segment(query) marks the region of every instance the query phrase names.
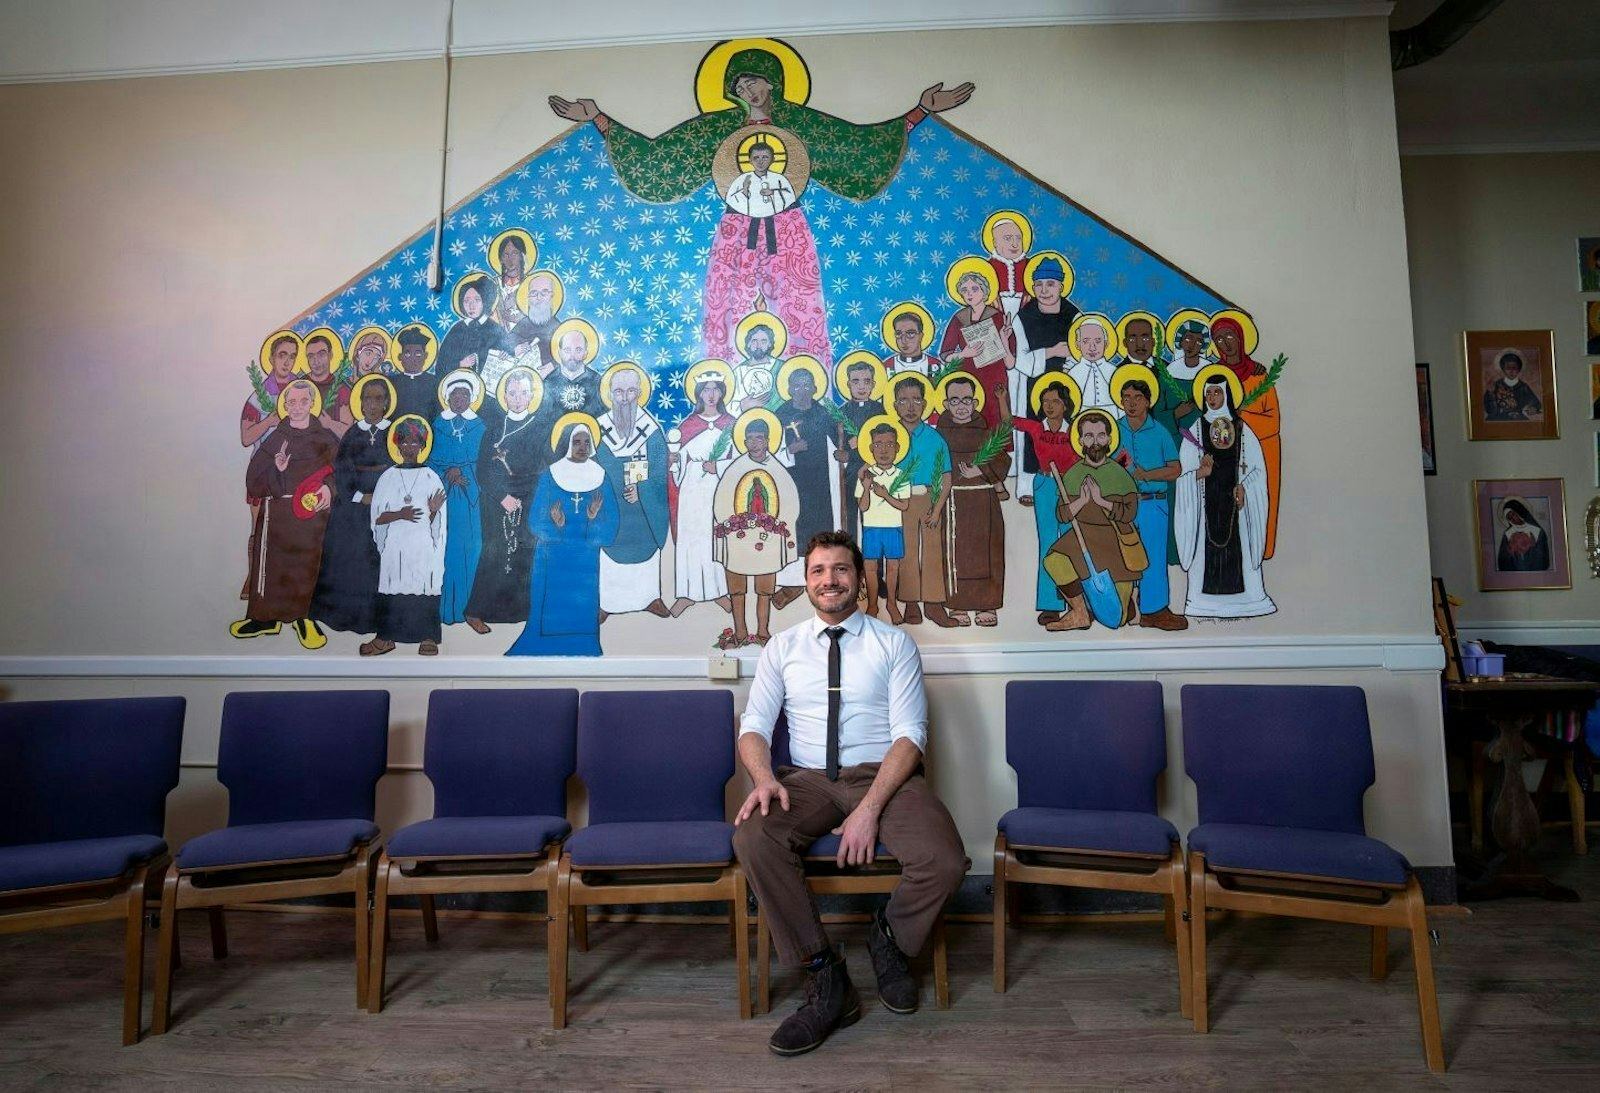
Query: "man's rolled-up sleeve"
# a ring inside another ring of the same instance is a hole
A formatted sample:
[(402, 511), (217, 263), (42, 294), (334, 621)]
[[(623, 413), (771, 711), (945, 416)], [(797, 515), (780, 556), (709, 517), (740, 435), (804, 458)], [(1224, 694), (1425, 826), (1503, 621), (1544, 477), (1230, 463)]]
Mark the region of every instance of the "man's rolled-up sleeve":
[(894, 645), (889, 676), (889, 718), (891, 742), (902, 739), (910, 740), (921, 752), (926, 753), (928, 714), (920, 654), (914, 641), (898, 633)]

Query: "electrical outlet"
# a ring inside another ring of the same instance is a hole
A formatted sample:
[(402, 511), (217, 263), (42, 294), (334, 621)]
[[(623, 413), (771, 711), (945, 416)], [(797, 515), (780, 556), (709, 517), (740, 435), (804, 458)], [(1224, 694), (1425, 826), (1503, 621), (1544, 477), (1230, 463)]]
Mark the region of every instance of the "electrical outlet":
[(718, 655), (710, 655), (708, 666), (708, 679), (722, 681), (736, 681), (739, 677), (739, 661), (733, 657)]

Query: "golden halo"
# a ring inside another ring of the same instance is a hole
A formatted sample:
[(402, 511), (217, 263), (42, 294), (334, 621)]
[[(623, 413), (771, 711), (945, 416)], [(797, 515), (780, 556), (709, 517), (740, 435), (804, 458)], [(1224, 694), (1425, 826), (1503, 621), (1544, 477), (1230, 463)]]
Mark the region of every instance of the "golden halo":
[(381, 418), (388, 418), (393, 414), (397, 404), (397, 394), (391, 381), (383, 375), (372, 373), (358, 379), (353, 385), (350, 398), (352, 416), (357, 420), (364, 420), (361, 413), (361, 399), (364, 385), (373, 382), (381, 383), (387, 391), (388, 403)]
[(1058, 382), (1067, 390), (1072, 400), (1072, 405), (1068, 415), (1069, 418), (1082, 409), (1082, 394), (1080, 385), (1066, 372), (1044, 374), (1032, 383), (1029, 398), (1029, 404), (1036, 418), (1042, 421), (1041, 396), (1044, 391), (1051, 383)]
[(530, 399), (527, 413), (531, 414), (537, 412), (542, 403), (543, 393), (543, 380), (535, 370), (526, 366), (516, 366), (506, 371), (499, 380), (495, 392), (496, 401), (503, 410), (505, 406), (505, 390), (512, 376), (529, 378), (531, 382)]
[(1143, 364), (1129, 362), (1119, 366), (1113, 373), (1109, 387), (1113, 398), (1120, 407), (1121, 390), (1128, 381), (1137, 380), (1146, 384), (1150, 391), (1150, 405), (1152, 409), (1159, 404), (1162, 396), (1162, 387), (1153, 369)]
[(1178, 329), (1186, 321), (1198, 321), (1205, 329), (1205, 343), (1200, 350), (1203, 358), (1211, 346), (1210, 329), (1211, 318), (1207, 313), (1196, 308), (1184, 308), (1172, 314), (1165, 325), (1166, 344), (1172, 351), (1175, 359), (1181, 358), (1182, 352), (1179, 343)]
[(594, 327), (586, 320), (575, 318), (562, 321), (552, 333), (550, 339), (552, 354), (559, 362), (560, 354), (560, 344), (565, 335), (574, 331), (581, 332), (585, 338), (587, 349), (583, 360), (584, 366), (592, 363), (598, 354), (600, 346), (600, 338)]
[(791, 399), (790, 381), (795, 371), (804, 370), (812, 376), (814, 384), (814, 398), (821, 399), (827, 396), (829, 389), (823, 367), (815, 357), (807, 354), (798, 354), (784, 362), (778, 369), (775, 386), (784, 399)]
[(1022, 214), (1014, 210), (1001, 209), (991, 214), (984, 223), (981, 236), (987, 254), (995, 254), (994, 229), (999, 221), (1010, 220), (1016, 224), (1022, 236), (1022, 252), (1025, 256), (1031, 250), (1033, 231), (1030, 221)]
[(311, 410), (311, 417), (318, 417), (323, 411), (323, 398), (315, 383), (304, 377), (297, 377), (280, 391), (277, 398), (276, 411), (280, 420), (287, 418), (287, 412), (284, 397), (290, 389), (294, 387), (296, 383), (303, 382), (311, 387), (313, 394)]
[(440, 381), (437, 388), (437, 399), (442, 409), (448, 409), (448, 392), (451, 387), (465, 380), (471, 389), (470, 409), (475, 412), (481, 407), (485, 394), (484, 384), (480, 376), (472, 369), (456, 369), (446, 374)]
[(798, 135), (784, 128), (765, 123), (744, 125), (724, 138), (713, 155), (712, 174), (720, 195), (726, 199), (734, 182), (742, 174), (753, 170), (749, 157), (749, 150), (760, 137), (773, 148), (774, 156), (770, 171), (781, 175), (789, 184), (796, 200), (804, 192), (811, 178), (812, 161), (808, 148)]
[(621, 360), (610, 365), (602, 375), (600, 385), (600, 395), (603, 403), (607, 409), (612, 409), (612, 399), (610, 388), (614, 374), (622, 370), (631, 370), (640, 376), (640, 393), (638, 399), (638, 406), (647, 408), (652, 392), (652, 381), (646, 369), (636, 362), (629, 360)]
[(695, 91), (697, 106), (703, 114), (737, 107), (738, 103), (728, 97), (727, 80), (729, 63), (735, 55), (746, 49), (761, 49), (773, 55), (782, 67), (783, 100), (799, 104), (807, 103), (810, 92), (810, 76), (805, 62), (793, 48), (779, 40), (764, 38), (749, 38), (723, 41), (712, 47), (701, 60), (695, 76)]
[(873, 371), (874, 382), (869, 398), (877, 398), (882, 396), (886, 380), (886, 372), (880, 359), (867, 350), (856, 350), (847, 354), (836, 364), (834, 376), (836, 390), (842, 399), (850, 399), (848, 376), (851, 369), (856, 366), (865, 364), (870, 365)]
[(884, 341), (892, 353), (899, 353), (894, 338), (893, 322), (895, 318), (906, 312), (911, 312), (917, 315), (922, 323), (922, 333), (920, 352), (926, 353), (934, 341), (935, 335), (935, 326), (934, 319), (926, 308), (912, 300), (906, 300), (895, 305), (885, 312), (881, 325)]
[(765, 325), (772, 331), (773, 343), (770, 355), (775, 358), (781, 357), (787, 345), (789, 333), (786, 326), (776, 314), (764, 311), (757, 311), (749, 314), (739, 321), (735, 328), (734, 347), (737, 352), (744, 353), (747, 336), (756, 325)]
[[(1120, 430), (1115, 416), (1109, 411), (1099, 408), (1089, 411), (1106, 420), (1110, 423), (1108, 438), (1108, 452), (1116, 452), (1121, 444)], [(1069, 441), (1075, 452), (1080, 456), (1084, 455), (1080, 429), (1085, 414), (1079, 414), (1073, 418), (1069, 431)]]
[(433, 430), (425, 418), (415, 414), (407, 414), (394, 422), (387, 439), (387, 448), (393, 462), (397, 465), (403, 464), (403, 458), (399, 452), (396, 440), (397, 429), (401, 422), (415, 420), (423, 426), (425, 439), (418, 456), (418, 465), (425, 464), (431, 452), (433, 441)]
[[(451, 303), (453, 312), (463, 320), (467, 320), (462, 301), (464, 291), (468, 284), (481, 278), (487, 279), (494, 287), (497, 298), (501, 288), (497, 277), (480, 270), (469, 270), (457, 279), (451, 291)], [(493, 309), (490, 301), (484, 296), (482, 314), (489, 315)]]
[(976, 256), (964, 256), (951, 265), (947, 273), (946, 286), (949, 296), (957, 303), (965, 306), (966, 302), (958, 291), (958, 285), (963, 278), (970, 273), (976, 273), (984, 279), (988, 287), (986, 302), (993, 304), (998, 294), (998, 280), (994, 270), (987, 258)]
[(523, 275), (524, 282), (528, 279), (530, 269), (538, 259), (538, 248), (530, 233), (521, 228), (510, 228), (495, 236), (489, 245), (486, 256), (488, 263), (497, 275), (504, 275), (500, 253), (505, 240), (509, 237), (518, 237), (524, 245), (526, 253)]
[(363, 341), (373, 335), (377, 335), (381, 340), (380, 366), (392, 357), (394, 349), (393, 341), (390, 335), (383, 327), (376, 324), (370, 324), (358, 330), (349, 341), (349, 357), (352, 363), (352, 367), (356, 367), (355, 358), (357, 353), (357, 349)]
[(710, 379), (715, 379), (721, 382), (724, 388), (724, 400), (733, 390), (735, 385), (732, 369), (726, 362), (719, 359), (708, 358), (703, 360), (686, 371), (684, 378), (685, 392), (697, 411), (698, 401), (695, 390), (697, 385)]
[(519, 304), (526, 312), (532, 280), (541, 277), (549, 278), (552, 283), (552, 315), (559, 313), (564, 301), (564, 285), (560, 277), (553, 270), (542, 268), (528, 273), (519, 289)]
[[(763, 408), (753, 408), (742, 413), (733, 426), (732, 443), (742, 455), (747, 449), (745, 434), (750, 423), (755, 420), (760, 420), (766, 423), (769, 429), (769, 449), (774, 451), (783, 444), (783, 428), (775, 414)], [(777, 443), (773, 443), (773, 438), (777, 438)]]
[[(788, 163), (788, 151), (784, 140), (775, 132), (758, 132), (751, 133), (739, 140), (737, 148), (737, 161), (741, 172), (746, 172), (754, 169), (749, 157), (750, 151), (758, 142), (766, 144), (772, 152), (773, 157), (770, 169), (782, 174)], [(762, 126), (763, 131), (771, 127)]]
[(1208, 325), (1214, 325), (1217, 320), (1224, 318), (1232, 318), (1239, 323), (1243, 331), (1243, 349), (1246, 356), (1252, 356), (1259, 344), (1259, 335), (1256, 325), (1251, 317), (1246, 313), (1237, 309), (1226, 309), (1213, 314), (1210, 318)]
[(897, 440), (895, 463), (903, 461), (909, 449), (909, 434), (893, 414), (882, 414), (870, 418), (861, 426), (856, 438), (856, 450), (866, 464), (876, 465), (871, 448), (870, 437), (873, 429), (882, 424), (889, 424), (895, 429)]
[(937, 392), (928, 378), (918, 373), (901, 373), (895, 375), (888, 381), (886, 394), (892, 405), (894, 398), (894, 389), (902, 382), (908, 380), (917, 382), (920, 386), (924, 396), (925, 403), (923, 419), (942, 409)]
[(424, 363), (421, 371), (429, 371), (436, 362), (440, 343), (439, 339), (427, 324), (420, 322), (407, 323), (393, 337), (393, 362), (397, 371), (404, 371), (399, 362), (402, 350), (399, 336), (409, 330), (418, 330), (425, 336), (424, 353)]
[(296, 348), (296, 359), (292, 374), (300, 375), (309, 370), (305, 360), (303, 339), (291, 330), (283, 329), (273, 333), (263, 342), (258, 355), (258, 362), (265, 376), (271, 376), (273, 372), (271, 365), (271, 348), (274, 343), (286, 337), (294, 341)]
[[(581, 411), (571, 411), (558, 418), (552, 427), (550, 435), (550, 445), (553, 453), (558, 453), (561, 435), (568, 426), (581, 424), (589, 429), (592, 445), (598, 446), (600, 433), (598, 423), (594, 417)], [(565, 458), (565, 454), (561, 453), (561, 458)]]
[(1078, 346), (1078, 332), (1085, 323), (1091, 320), (1096, 321), (1106, 332), (1107, 342), (1102, 359), (1109, 360), (1115, 359), (1120, 351), (1120, 341), (1115, 324), (1103, 313), (1084, 312), (1078, 315), (1071, 323), (1067, 336), (1069, 351), (1074, 360), (1081, 363), (1084, 359)]
[(1033, 289), (1037, 268), (1041, 262), (1047, 258), (1054, 258), (1063, 268), (1061, 295), (1063, 299), (1068, 297), (1075, 283), (1075, 273), (1071, 264), (1063, 255), (1055, 251), (1044, 251), (1031, 257), (1024, 269), (1023, 282), (1031, 296), (1035, 293)]
[(947, 375), (939, 381), (936, 393), (942, 415), (947, 404), (947, 388), (950, 383), (957, 381), (964, 381), (972, 384), (975, 394), (975, 413), (981, 413), (986, 403), (986, 395), (982, 384), (974, 374), (958, 370)]
[[(330, 373), (336, 372), (345, 354), (344, 342), (332, 327), (322, 326), (309, 331), (304, 337), (301, 344), (305, 345), (318, 336), (328, 339), (330, 351)], [(309, 363), (307, 363), (307, 374), (309, 374)]]
[(1219, 376), (1225, 379), (1232, 395), (1233, 405), (1236, 412), (1243, 399), (1243, 386), (1235, 373), (1224, 364), (1216, 363), (1201, 368), (1196, 374), (1192, 383), (1193, 404), (1203, 412), (1205, 408), (1204, 393), (1208, 380)]
[(1135, 310), (1124, 314), (1117, 322), (1116, 330), (1118, 343), (1125, 356), (1126, 350), (1126, 327), (1133, 320), (1142, 319), (1150, 323), (1153, 342), (1151, 359), (1157, 359), (1163, 346), (1162, 339), (1165, 333), (1165, 326), (1157, 316), (1147, 310)]

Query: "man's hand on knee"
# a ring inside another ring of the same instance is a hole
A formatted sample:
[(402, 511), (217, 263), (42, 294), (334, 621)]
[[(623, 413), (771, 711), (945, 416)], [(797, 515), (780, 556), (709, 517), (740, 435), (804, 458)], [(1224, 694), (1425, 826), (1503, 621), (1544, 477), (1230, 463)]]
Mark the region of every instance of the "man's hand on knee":
[(735, 826), (739, 825), (755, 813), (758, 808), (762, 816), (767, 816), (771, 803), (776, 800), (784, 811), (789, 811), (789, 797), (783, 785), (774, 777), (759, 782), (747, 797), (735, 819)]
[(878, 821), (877, 812), (859, 804), (832, 833), (841, 836), (840, 845), (836, 855), (836, 865), (840, 867), (872, 864), (874, 859)]

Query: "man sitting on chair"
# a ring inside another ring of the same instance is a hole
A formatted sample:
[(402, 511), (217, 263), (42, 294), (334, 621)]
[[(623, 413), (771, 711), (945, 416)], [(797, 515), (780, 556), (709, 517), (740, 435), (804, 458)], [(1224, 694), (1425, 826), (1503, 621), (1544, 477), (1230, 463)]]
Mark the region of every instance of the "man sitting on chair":
[[(802, 856), (813, 841), (831, 832), (842, 836), (836, 860), (839, 867), (871, 864), (878, 841), (901, 863), (901, 881), (870, 927), (869, 945), (881, 1002), (894, 1013), (914, 1012), (918, 989), (906, 963), (927, 941), (946, 901), (960, 884), (967, 863), (955, 823), (920, 773), (927, 732), (927, 706), (917, 645), (903, 632), (857, 610), (864, 569), (861, 551), (847, 534), (829, 531), (812, 536), (805, 553), (806, 592), (817, 613), (815, 619), (777, 634), (763, 651), (741, 724), (738, 752), (755, 786), (736, 817), (735, 849), (766, 916), (781, 960), (808, 969), (807, 1001), (775, 1030), (768, 1045), (778, 1055), (797, 1055), (819, 1046), (833, 1030), (856, 1022), (861, 1010), (842, 955), (831, 946), (803, 879)], [(793, 764), (773, 771), (770, 744), (780, 710), (787, 716)]]

